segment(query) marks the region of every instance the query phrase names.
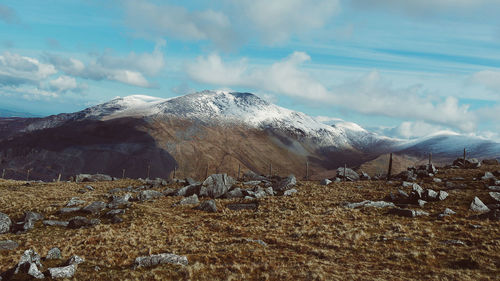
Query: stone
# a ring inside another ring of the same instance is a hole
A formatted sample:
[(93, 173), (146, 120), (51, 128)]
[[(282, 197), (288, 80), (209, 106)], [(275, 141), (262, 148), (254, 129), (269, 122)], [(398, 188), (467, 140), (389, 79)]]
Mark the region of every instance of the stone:
[(497, 201), (498, 202), (500, 202), (500, 192), (489, 192), (490, 197)]
[(42, 221), (43, 224), (49, 226), (58, 226), (67, 227), (69, 223), (68, 221), (64, 221), (50, 220), (46, 220)]
[(156, 266), (162, 264), (171, 264), (184, 265), (182, 266), (188, 265), (188, 260), (186, 256), (181, 256), (169, 253), (163, 253), (161, 254), (138, 257), (135, 259), (134, 268), (147, 267), (151, 267)]
[(330, 184), (331, 182), (332, 184), (332, 181), (328, 179), (324, 179), (323, 180), (322, 179), (320, 183), (321, 185), (325, 185), (325, 186)]
[(474, 198), (471, 204), (470, 203), (470, 208), (472, 211), (479, 212), (487, 212), (491, 210), (477, 197), (474, 197)]
[(118, 215), (113, 215), (110, 220), (111, 223), (115, 224), (123, 222), (123, 218), (122, 218)]
[(176, 195), (174, 194), (178, 191), (175, 189), (171, 188), (167, 188), (162, 191), (162, 192), (164, 196), (171, 196)]
[(403, 181), (402, 184), (402, 186), (406, 188), (411, 187), (413, 187), (414, 183), (405, 181)]
[(449, 195), (447, 192), (441, 190), (441, 191), (438, 192), (438, 199), (441, 201), (445, 200)]
[(60, 214), (64, 214), (76, 212), (80, 211), (83, 209), (80, 207), (66, 207), (61, 209), (57, 212)]
[(38, 268), (42, 268), (42, 265), (40, 260), (40, 256), (32, 249), (31, 249), (24, 251), (24, 252), (14, 270), (14, 274), (25, 273), (37, 279), (41, 279), (45, 277), (43, 274)]
[(9, 232), (11, 227), (12, 223), (11, 219), (5, 214), (0, 212), (0, 234), (1, 234)]
[(186, 183), (189, 185), (201, 185), (201, 183), (197, 181), (192, 178), (189, 177), (185, 179)]
[(105, 202), (99, 201), (95, 201), (97, 202), (94, 202), (81, 209), (82, 211), (87, 213), (96, 214), (100, 212), (105, 209), (106, 209), (107, 205)]
[(67, 260), (65, 264), (68, 265), (78, 265), (86, 261), (81, 257), (76, 255), (74, 255), (72, 256)]
[(292, 189), (286, 190), (283, 195), (286, 196), (290, 196), (294, 194), (295, 193), (297, 193), (297, 190), (293, 188)]
[(62, 257), (62, 255), (60, 249), (56, 247), (55, 247), (51, 249), (50, 249), (47, 254), (45, 258), (46, 260), (57, 259), (61, 259)]
[(256, 186), (262, 183), (262, 181), (258, 180), (256, 181), (247, 181), (243, 183), (243, 185), (248, 186)]
[(248, 238), (246, 239), (244, 239), (248, 242), (256, 243), (261, 245), (265, 247), (267, 247), (267, 243), (266, 243), (263, 241), (259, 239), (260, 240), (256, 240)]
[(76, 266), (74, 265), (67, 265), (69, 266), (59, 267), (49, 268), (48, 270), (51, 277), (52, 278), (54, 279), (59, 278), (72, 278), (74, 275), (76, 271)]
[(259, 175), (252, 171), (248, 171), (243, 174), (243, 179), (245, 179), (247, 181), (260, 180), (258, 181), (267, 180), (267, 178), (263, 176)]
[(344, 206), (347, 208), (370, 207), (384, 208), (387, 207), (395, 207), (394, 203), (390, 202), (380, 201), (374, 201), (366, 200), (361, 202), (355, 203), (348, 203)]
[(274, 196), (275, 194), (275, 193), (272, 186), (269, 186), (264, 189), (264, 190), (266, 193), (267, 194), (271, 196)]
[(415, 183), (413, 183), (412, 188), (413, 193), (416, 194), (418, 199), (422, 199), (424, 192), (423, 188), (419, 185)]
[(354, 181), (356, 181), (360, 179), (360, 177), (358, 173), (357, 173), (353, 170), (349, 168), (339, 167), (336, 171), (336, 176), (339, 178), (344, 179), (344, 169), (345, 171), (345, 180)]
[(82, 188), (85, 189), (88, 191), (94, 191), (95, 190), (94, 187), (93, 187), (90, 185), (86, 185)]
[(259, 187), (259, 189), (258, 190), (254, 192), (254, 197), (258, 199), (267, 196), (267, 195), (266, 191), (265, 191)]
[(181, 205), (198, 204), (199, 202), (198, 196), (195, 194), (191, 195), (193, 196), (186, 197), (179, 201), (178, 204)]
[(209, 212), (217, 212), (217, 209), (216, 204), (214, 200), (207, 200), (203, 202), (197, 207), (195, 209), (204, 211)]
[(420, 207), (424, 207), (424, 205), (428, 202), (420, 199), (419, 200), (418, 198), (417, 203)]
[(438, 178), (433, 178), (433, 181), (436, 183), (441, 183), (442, 181), (442, 179)]
[(100, 223), (100, 220), (98, 219), (93, 219), (91, 220), (87, 218), (79, 216), (77, 216), (70, 219), (68, 225), (69, 228), (74, 228), (89, 227)]
[(83, 204), (86, 202), (84, 200), (80, 200), (80, 198), (78, 197), (72, 197), (68, 202), (66, 205), (66, 207), (72, 207)]
[(160, 192), (155, 190), (141, 190), (137, 196), (137, 197), (139, 201), (147, 201), (155, 199), (163, 196), (163, 193)]
[(258, 204), (256, 203), (238, 203), (236, 204), (229, 204), (225, 206), (228, 208), (228, 209), (237, 211), (240, 210), (257, 210), (258, 208)]
[(35, 263), (31, 263), (28, 270), (27, 274), (37, 279), (44, 279), (45, 277), (45, 275), (39, 270), (37, 265)]
[(456, 214), (456, 212), (448, 208), (446, 208), (443, 212), (443, 214), (448, 215), (452, 215)]
[(283, 191), (292, 188), (297, 184), (296, 177), (292, 174), (286, 178), (281, 181), (277, 186), (276, 189), (278, 191)]
[(427, 189), (426, 192), (426, 198), (430, 201), (437, 200), (438, 198), (438, 193), (431, 189)]
[(230, 191), (225, 194), (224, 197), (225, 198), (231, 199), (232, 198), (240, 198), (244, 197), (243, 190), (238, 187)]
[(360, 180), (371, 180), (371, 178), (366, 172), (362, 171), (360, 173)]
[(128, 201), (132, 198), (132, 194), (131, 193), (127, 193), (122, 196), (113, 196), (111, 202), (107, 204), (107, 207), (111, 209), (119, 209), (121, 208), (130, 206), (131, 204), (132, 203)]
[(36, 221), (43, 219), (43, 215), (39, 213), (28, 211), (27, 213), (26, 211), (21, 221), (16, 223), (12, 225), (12, 232), (17, 233), (25, 232), (34, 228)]
[(194, 185), (190, 185), (183, 187), (179, 189), (175, 192), (175, 196), (190, 196), (194, 194), (195, 194), (199, 195), (200, 193), (201, 186), (200, 184), (196, 184)]
[(106, 216), (111, 217), (117, 215), (124, 214), (125, 212), (125, 210), (123, 209), (113, 209), (115, 210), (111, 210), (106, 213)]
[(207, 196), (214, 199), (222, 196), (230, 190), (235, 181), (234, 179), (226, 174), (213, 174), (206, 179), (203, 183), (199, 195), (202, 196)]
[(408, 199), (409, 197), (409, 195), (404, 191), (400, 189), (398, 189), (398, 195), (404, 199)]
[(4, 241), (0, 241), (0, 251), (6, 251), (15, 249), (20, 245), (16, 242), (11, 240), (2, 240)]
[(419, 216), (429, 215), (429, 213), (423, 211), (415, 210), (400, 208), (391, 208), (393, 209), (389, 209), (389, 214), (393, 214), (404, 217), (408, 217), (413, 218)]
[(79, 174), (74, 177), (76, 183), (77, 182), (88, 182), (107, 181), (111, 181), (113, 180), (111, 176), (103, 174), (93, 174), (95, 175), (87, 174)]
[(495, 175), (494, 177), (493, 173), (489, 172), (485, 172), (484, 176), (481, 177), (482, 180), (491, 180), (491, 179), (495, 180)]
[(500, 186), (489, 186), (488, 189), (494, 191), (500, 191)]

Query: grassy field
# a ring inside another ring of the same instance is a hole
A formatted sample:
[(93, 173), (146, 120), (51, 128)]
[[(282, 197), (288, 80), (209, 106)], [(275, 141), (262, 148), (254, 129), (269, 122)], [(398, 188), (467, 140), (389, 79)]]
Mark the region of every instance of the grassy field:
[[(477, 196), (487, 204), (493, 202), (482, 182), (471, 180), (487, 171), (500, 170), (500, 166), (486, 166), (476, 170), (442, 170), (436, 176), (443, 179), (463, 176), (468, 188), (448, 191), (450, 195), (445, 201), (429, 203), (420, 209), (430, 212), (431, 216), (407, 218), (386, 214), (387, 210), (374, 208), (346, 209), (341, 205), (345, 202), (356, 202), (364, 200), (380, 200), (390, 192), (396, 192), (400, 183), (388, 184), (384, 181), (367, 181), (348, 183), (334, 183), (324, 187), (315, 182), (300, 182), (297, 187), (299, 192), (289, 197), (267, 197), (259, 200), (259, 210), (230, 211), (225, 205), (242, 199), (216, 199), (218, 213), (208, 213), (192, 209), (193, 206), (173, 206), (181, 197), (165, 197), (149, 202), (135, 202), (127, 211), (121, 224), (109, 224), (105, 218), (102, 224), (90, 228), (74, 229), (45, 226), (38, 222), (33, 230), (23, 234), (0, 234), (0, 240), (12, 239), (21, 245), (15, 250), (0, 252), (0, 271), (4, 271), (14, 266), (25, 249), (33, 248), (43, 257), (51, 247), (60, 247), (64, 258), (79, 254), (86, 261), (78, 267), (74, 280), (363, 280), (500, 280), (500, 222), (467, 218), (475, 213), (468, 210), (473, 197)], [(140, 182), (133, 180), (92, 183), (96, 190), (82, 194), (76, 192), (85, 184), (71, 183), (43, 183), (27, 186), (21, 181), (0, 180), (0, 211), (15, 219), (30, 210), (42, 213), (48, 219), (59, 219), (57, 212), (72, 197), (77, 196), (89, 203), (98, 200), (107, 201), (108, 190), (115, 187), (140, 186)], [(164, 252), (188, 256), (189, 266), (163, 265), (154, 268), (132, 270), (135, 257)], [(442, 220), (431, 215), (442, 212), (447, 206), (458, 213)], [(425, 188), (443, 189), (445, 184), (427, 181), (420, 184)], [(466, 245), (444, 244), (448, 240), (462, 240)], [(267, 246), (246, 240), (247, 238), (264, 241)], [(474, 230), (470, 224), (481, 225)]]

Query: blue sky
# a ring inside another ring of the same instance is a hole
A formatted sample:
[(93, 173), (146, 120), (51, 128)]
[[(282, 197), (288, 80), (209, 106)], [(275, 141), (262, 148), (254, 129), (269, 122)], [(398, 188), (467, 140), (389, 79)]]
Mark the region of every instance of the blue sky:
[(252, 92), (279, 105), (304, 112), (325, 121), (341, 118), (395, 137), (416, 138), (445, 129), (500, 141), (500, 20), (497, 15), (500, 11), (500, 1), (496, 0), (325, 0), (155, 1), (151, 0), (107, 1), (7, 1), (0, 3), (0, 108), (42, 115), (76, 111), (120, 96), (143, 94), (162, 97), (171, 97), (205, 89), (227, 89)]

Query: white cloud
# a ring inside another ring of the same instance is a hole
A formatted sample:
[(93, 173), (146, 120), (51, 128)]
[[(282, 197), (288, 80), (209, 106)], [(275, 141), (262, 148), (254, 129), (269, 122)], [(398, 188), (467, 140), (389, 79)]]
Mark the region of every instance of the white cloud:
[(495, 91), (500, 91), (500, 71), (488, 70), (485, 70), (474, 73), (471, 78), (473, 82), (480, 84), (485, 87)]
[(389, 129), (391, 130), (386, 130), (386, 135), (394, 137), (406, 139), (410, 139), (422, 137), (437, 133), (446, 130), (442, 126), (438, 126), (419, 121), (411, 122), (407, 121), (402, 123), (396, 127)]
[(378, 72), (374, 71), (353, 80), (341, 83), (329, 89), (308, 74), (301, 66), (311, 59), (305, 52), (295, 52), (288, 57), (269, 66), (250, 67), (246, 59), (231, 63), (224, 63), (218, 55), (211, 55), (207, 57), (201, 57), (186, 66), (187, 74), (194, 80), (219, 87), (245, 87), (289, 96), (320, 103), (326, 105), (338, 106), (369, 115), (375, 115), (418, 120), (438, 125), (449, 126), (467, 132), (475, 130), (478, 120), (475, 112), (470, 111), (468, 105), (461, 105), (456, 98), (450, 96), (443, 99), (428, 95), (418, 87), (396, 88), (389, 82), (380, 77)]
[(37, 83), (41, 80), (57, 72), (53, 65), (42, 63), (38, 60), (34, 58), (19, 55), (8, 52), (4, 52), (0, 57), (0, 85), (17, 85), (27, 83)]

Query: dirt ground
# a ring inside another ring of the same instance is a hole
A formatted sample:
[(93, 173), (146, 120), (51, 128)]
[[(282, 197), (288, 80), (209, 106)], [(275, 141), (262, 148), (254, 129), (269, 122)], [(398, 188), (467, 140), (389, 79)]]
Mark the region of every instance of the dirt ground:
[[(51, 247), (59, 247), (65, 259), (73, 255), (84, 257), (85, 262), (79, 266), (73, 280), (320, 280), (500, 280), (500, 222), (468, 218), (475, 214), (468, 208), (475, 195), (487, 204), (493, 203), (483, 182), (471, 180), (487, 171), (500, 170), (500, 166), (484, 166), (475, 170), (441, 170), (436, 176), (445, 180), (460, 176), (465, 178), (467, 189), (449, 190), (449, 197), (441, 202), (432, 202), (419, 209), (429, 212), (430, 216), (407, 218), (387, 214), (387, 209), (368, 208), (350, 209), (343, 207), (343, 202), (358, 202), (364, 200), (380, 200), (390, 192), (396, 192), (401, 182), (367, 181), (348, 183), (334, 183), (323, 187), (317, 182), (298, 182), (298, 193), (288, 197), (267, 197), (260, 199), (258, 210), (232, 211), (224, 206), (243, 199), (216, 199), (218, 212), (212, 213), (194, 210), (192, 206), (173, 206), (181, 197), (165, 197), (149, 202), (134, 202), (123, 217), (125, 222), (110, 225), (104, 218), (102, 224), (90, 228), (74, 229), (36, 224), (35, 228), (24, 234), (0, 234), (0, 240), (12, 239), (21, 245), (13, 250), (0, 252), (0, 273), (13, 267), (26, 249), (33, 248), (43, 257)], [(89, 203), (98, 200), (107, 201), (108, 190), (116, 187), (139, 186), (140, 182), (133, 180), (92, 183), (96, 190), (82, 194), (77, 192), (85, 183), (41, 183), (27, 186), (21, 181), (0, 180), (0, 210), (15, 220), (26, 211), (40, 212), (48, 219), (59, 219), (57, 212), (72, 197), (79, 197)], [(167, 265), (135, 270), (131, 268), (135, 257), (165, 252), (188, 256), (188, 266)], [(440, 213), (447, 207), (458, 213), (444, 219), (438, 219), (433, 215)], [(435, 183), (427, 180), (420, 185), (437, 190), (444, 189), (444, 183)], [(446, 244), (447, 240), (460, 240), (466, 245)], [(267, 246), (246, 239), (263, 240)], [(482, 226), (473, 228), (471, 224)]]

